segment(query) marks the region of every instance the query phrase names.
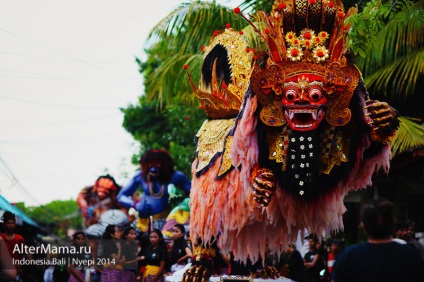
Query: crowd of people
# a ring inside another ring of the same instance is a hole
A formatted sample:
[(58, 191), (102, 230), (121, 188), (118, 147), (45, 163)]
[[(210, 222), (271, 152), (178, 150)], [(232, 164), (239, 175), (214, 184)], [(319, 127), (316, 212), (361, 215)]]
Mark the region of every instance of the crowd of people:
[(284, 276), (296, 281), (314, 282), (323, 281), (343, 282), (356, 281), (424, 281), (424, 259), (422, 255), (423, 245), (414, 238), (415, 232), (415, 225), (412, 221), (395, 224), (392, 203), (385, 199), (379, 198), (370, 201), (363, 206), (360, 216), (361, 226), (367, 238), (366, 242), (352, 245), (344, 249), (344, 242), (339, 239), (329, 240), (326, 249), (315, 234), (307, 236), (309, 247), (302, 260), (301, 254), (295, 248), (294, 244), (290, 244), (286, 252), (287, 258), (287, 266), (284, 270)]
[[(16, 221), (14, 213), (5, 212), (2, 218), (5, 232), (1, 234), (0, 241), (1, 265), (0, 281), (30, 281), (61, 282), (108, 281), (133, 282), (137, 281), (148, 282), (163, 281), (166, 274), (170, 274), (184, 267), (192, 257), (191, 247), (185, 237), (186, 233), (184, 225), (178, 223), (173, 227), (171, 240), (166, 241), (160, 229), (154, 229), (147, 233), (138, 234), (134, 227), (128, 226), (108, 225), (101, 238), (94, 238), (81, 231), (75, 232), (71, 237), (69, 248), (64, 248), (65, 252), (54, 252), (44, 253), (42, 248), (35, 252), (43, 252), (44, 258), (34, 257), (31, 252), (21, 252), (16, 249), (26, 245), (23, 237), (13, 232)], [(19, 264), (18, 260), (39, 261), (38, 265), (43, 267), (45, 276), (41, 277), (28, 279), (26, 273), (29, 269), (27, 264)], [(53, 250), (45, 245), (44, 249)]]
[[(305, 237), (309, 249), (302, 255), (294, 243), (289, 243), (280, 254), (268, 254), (264, 260), (241, 262), (235, 261), (232, 254), (219, 254), (220, 263), (215, 264), (215, 274), (244, 275), (255, 277), (284, 277), (298, 282), (335, 281), (424, 281), (424, 259), (422, 255), (423, 246), (414, 237), (414, 223), (408, 222), (395, 224), (392, 204), (384, 199), (375, 199), (364, 205), (361, 214), (361, 225), (367, 237), (366, 242), (350, 246), (345, 249), (343, 240), (338, 238), (331, 239), (326, 242), (314, 234)], [(160, 229), (153, 229), (146, 233), (141, 233), (133, 227), (109, 224), (101, 238), (93, 238), (82, 231), (75, 232), (71, 238), (70, 246), (82, 251), (57, 254), (47, 254), (47, 261), (56, 260), (59, 264), (52, 265), (44, 264), (44, 282), (60, 281), (78, 281), (163, 282), (165, 277), (185, 267), (193, 257), (192, 247), (184, 225), (178, 223), (173, 227), (171, 240), (166, 240)], [(0, 281), (25, 281), (25, 267), (15, 262), (24, 258), (35, 259), (30, 253), (17, 252), (15, 247), (24, 244), (24, 238), (14, 232), (16, 221), (14, 213), (5, 212), (3, 216), (3, 232), (0, 238), (1, 266)]]

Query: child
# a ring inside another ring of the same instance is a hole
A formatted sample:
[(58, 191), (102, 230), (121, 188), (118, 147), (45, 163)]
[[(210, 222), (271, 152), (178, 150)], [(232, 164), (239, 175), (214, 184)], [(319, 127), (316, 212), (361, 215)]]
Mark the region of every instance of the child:
[(119, 241), (122, 236), (122, 231), (115, 225), (110, 224), (106, 228), (105, 232), (103, 233), (102, 240), (103, 246), (102, 255), (104, 263), (104, 268), (101, 275), (101, 281), (122, 281), (122, 264), (125, 263), (125, 259), (122, 255), (121, 243)]
[[(76, 265), (72, 262), (75, 260), (70, 260), (70, 264), (68, 268), (69, 276), (68, 282), (74, 282), (85, 281), (86, 275), (87, 270), (88, 272), (88, 267), (83, 264), (79, 265)], [(89, 251), (86, 246), (86, 237), (85, 233), (81, 231), (78, 231), (73, 234), (72, 239), (72, 246), (75, 246), (79, 251), (81, 247), (85, 246), (87, 250)], [(82, 251), (84, 252), (74, 254), (70, 254), (70, 258), (78, 259), (83, 262), (92, 260), (90, 252), (86, 252)]]
[(172, 230), (172, 238), (170, 255), (171, 265), (171, 272), (174, 272), (184, 268), (188, 261), (188, 259), (192, 257), (192, 252), (187, 243), (185, 239), (185, 230), (184, 225), (180, 224), (176, 224)]
[(134, 227), (129, 227), (124, 230), (123, 234), (122, 249), (122, 256), (125, 257), (125, 263), (123, 266), (124, 269), (122, 282), (132, 282), (136, 281), (137, 265), (138, 260), (137, 251), (138, 247), (136, 241), (137, 236), (136, 231)]
[(146, 268), (143, 277), (142, 282), (164, 282), (164, 272), (167, 260), (168, 260), (168, 254), (166, 244), (164, 240), (162, 232), (158, 229), (154, 229), (150, 234), (150, 241), (151, 245), (149, 249), (147, 250), (146, 257), (140, 257), (146, 260)]

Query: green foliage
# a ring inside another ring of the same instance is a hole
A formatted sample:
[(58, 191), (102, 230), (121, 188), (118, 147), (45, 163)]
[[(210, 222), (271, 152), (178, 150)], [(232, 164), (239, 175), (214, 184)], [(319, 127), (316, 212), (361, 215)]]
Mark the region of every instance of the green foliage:
[(132, 159), (135, 164), (141, 155), (147, 150), (155, 148), (163, 148), (168, 150), (174, 159), (176, 168), (189, 175), (191, 174), (191, 164), (194, 158), (195, 146), (194, 137), (206, 116), (204, 112), (198, 109), (198, 104), (194, 95), (183, 67), (186, 63), (189, 67), (194, 83), (199, 81), (203, 55), (200, 50), (200, 46), (208, 44), (214, 30), (223, 30), (228, 22), (233, 28), (240, 29), (245, 26), (245, 21), (235, 14), (231, 8), (220, 5), (213, 1), (194, 1), (181, 4), (153, 28), (146, 43), (145, 51), (148, 56), (147, 61), (136, 60), (140, 66), (140, 72), (144, 78), (145, 93), (141, 96), (137, 105), (131, 105), (121, 110), (124, 114), (123, 126), (141, 145), (140, 150)]
[(149, 88), (149, 98), (158, 103), (161, 107), (165, 104), (172, 104), (174, 99), (178, 99), (179, 101), (183, 101), (188, 105), (194, 105), (195, 100), (193, 95), (189, 95), (193, 92), (186, 74), (183, 69), (184, 64), (190, 65), (190, 72), (194, 74), (193, 78), (196, 82), (199, 78), (200, 69), (202, 61), (202, 56), (199, 54), (191, 54), (183, 55), (173, 54), (163, 61), (155, 70), (146, 81), (146, 84)]
[[(376, 35), (374, 44), (369, 48), (365, 57), (356, 59), (356, 63), (363, 73), (367, 85), (374, 95), (383, 96), (396, 103), (418, 95), (416, 87), (423, 78), (424, 69), (423, 60), (424, 34), (422, 30), (422, 26), (424, 22), (424, 1), (421, 0), (392, 19), (388, 21), (382, 30)], [(402, 21), (406, 18), (407, 22)], [(410, 101), (415, 103), (418, 101)]]
[(57, 235), (62, 238), (65, 238), (67, 234), (67, 230), (70, 228), (77, 229), (82, 229), (82, 218), (79, 212), (79, 208), (75, 200), (71, 199), (72, 200), (56, 200), (42, 206), (30, 207), (19, 206), (27, 215), (36, 220), (39, 224), (45, 228), (50, 232)]
[(193, 80), (196, 84), (198, 82), (203, 55), (200, 50), (202, 46), (208, 44), (212, 35), (215, 30), (224, 30), (228, 22), (234, 29), (242, 29), (245, 25), (245, 21), (239, 16), (235, 14), (232, 9), (216, 3), (216, 1), (193, 1), (188, 3), (182, 3), (155, 26), (151, 31), (148, 38), (145, 51), (149, 54), (153, 54), (159, 63), (152, 73), (143, 72), (145, 78), (146, 94), (150, 99), (156, 101), (161, 107), (166, 104), (172, 104), (174, 97), (190, 106), (195, 105), (195, 100), (189, 82), (183, 69), (184, 64), (190, 65), (189, 73), (193, 74)]
[[(392, 101), (401, 100), (406, 98), (414, 94), (418, 79), (422, 79), (424, 71), (424, 47), (419, 50), (416, 50), (402, 57), (402, 59), (395, 60), (385, 65), (371, 73), (366, 77), (365, 82), (369, 89), (373, 89), (374, 92), (384, 93), (384, 96), (389, 96)], [(400, 92), (404, 95), (399, 95)]]
[(195, 148), (194, 137), (201, 124), (206, 117), (203, 111), (195, 107), (189, 107), (181, 101), (174, 101), (174, 104), (168, 105), (161, 109), (157, 108), (156, 101), (151, 101), (144, 97), (140, 98), (140, 105), (136, 106), (132, 105), (127, 108), (122, 110), (124, 113), (124, 120), (123, 127), (134, 136), (134, 138), (140, 142), (141, 146), (141, 150), (133, 158), (133, 163), (138, 165), (138, 160), (147, 150), (161, 148), (168, 150), (173, 158), (176, 169), (183, 171), (187, 175), (191, 175), (191, 164), (194, 159), (194, 154)]
[[(347, 41), (348, 45), (355, 55), (359, 54), (361, 57), (365, 57), (370, 51), (372, 47), (378, 44), (377, 35), (385, 26), (388, 21), (394, 21), (397, 26), (405, 26), (410, 19), (406, 12), (414, 5), (412, 1), (403, 0), (397, 1), (392, 4), (388, 3), (383, 4), (380, 0), (372, 0), (366, 4), (362, 12), (346, 19), (345, 23), (351, 27), (348, 34)], [(414, 19), (413, 20), (423, 21), (419, 13), (413, 15)]]
[(259, 11), (261, 10), (264, 11), (269, 14), (271, 11), (274, 1), (260, 0), (246, 0), (242, 3), (240, 4), (240, 8), (244, 10), (242, 11), (251, 11), (253, 15), (254, 14)]
[(424, 126), (422, 126), (413, 121), (409, 118), (401, 117), (400, 120), (401, 121), (400, 126), (395, 136), (391, 141), (392, 151), (393, 156), (403, 152), (424, 146)]
[(174, 160), (176, 169), (183, 171), (187, 175), (191, 175), (191, 163), (193, 162), (195, 155), (195, 145), (194, 138), (201, 125), (206, 118), (206, 114), (201, 110), (196, 107), (187, 107), (182, 101), (169, 106), (163, 111), (163, 114), (167, 119), (170, 125), (167, 131), (163, 133), (166, 137), (167, 143), (165, 147), (170, 153)]
[(239, 29), (245, 27), (245, 22), (242, 18), (235, 14), (231, 8), (218, 4), (214, 1), (193, 1), (181, 4), (156, 25), (150, 33), (146, 45), (149, 50), (154, 46), (166, 40), (169, 50), (174, 51), (168, 54), (176, 53), (180, 54), (193, 54), (198, 52), (201, 46), (208, 42), (214, 30), (221, 30), (225, 29), (227, 23), (230, 23), (232, 28)]
[(140, 101), (139, 105), (131, 105), (126, 108), (121, 110), (124, 114), (123, 126), (129, 133), (133, 135), (134, 139), (141, 143), (143, 151), (154, 148), (159, 148), (166, 144), (166, 138), (162, 134), (158, 134), (169, 127), (168, 121), (163, 115), (157, 107), (157, 103), (148, 99), (144, 96), (142, 96), (139, 101)]
[[(174, 160), (177, 168), (189, 175), (195, 148), (193, 139), (206, 115), (199, 109), (183, 67), (187, 63), (195, 85), (199, 80), (203, 55), (199, 47), (208, 44), (214, 31), (224, 29), (227, 22), (235, 29), (242, 30), (250, 46), (254, 46), (260, 51), (263, 44), (253, 30), (241, 17), (234, 14), (233, 9), (218, 4), (214, 1), (192, 1), (187, 3), (183, 3), (169, 14), (152, 29), (148, 38), (145, 51), (148, 57), (146, 61), (137, 60), (140, 66), (140, 72), (144, 78), (145, 93), (140, 97), (138, 104), (122, 109), (124, 116), (123, 126), (140, 144), (140, 151), (132, 157), (135, 164), (146, 150), (154, 148), (163, 148), (169, 150)], [(382, 93), (396, 97), (412, 96), (416, 95), (415, 85), (421, 80), (423, 71), (422, 56), (423, 37), (422, 28), (424, 21), (422, 6), (423, 0), (419, 1), (414, 5), (411, 1), (402, 0), (389, 4), (376, 0), (372, 0), (360, 7), (361, 13), (350, 17), (346, 23), (350, 25), (348, 43), (353, 52), (366, 58), (357, 60), (357, 64), (363, 73), (369, 90), (374, 98), (380, 98)], [(409, 130), (410, 122), (404, 121), (395, 142), (402, 142), (398, 145), (393, 145), (396, 150), (405, 150), (421, 141), (409, 143), (408, 138), (422, 137), (417, 130)], [(246, 0), (240, 6), (245, 13), (255, 14), (259, 9), (269, 13), (275, 1), (255, 0)], [(355, 5), (354, 0), (344, 0), (345, 8)], [(403, 134), (404, 129), (415, 135)]]
[(361, 56), (354, 59), (355, 63), (362, 72), (365, 84), (370, 92), (372, 99), (386, 100), (393, 106), (398, 109), (401, 114), (414, 117), (415, 119), (401, 118), (401, 126), (392, 141), (392, 150), (395, 155), (424, 145), (424, 127), (418, 123), (424, 118), (422, 108), (423, 96), (419, 88), (424, 84), (424, 34), (422, 28), (424, 21), (424, 0), (414, 3), (407, 1), (399, 1), (392, 4), (383, 4), (379, 1), (373, 0), (366, 4), (363, 12), (346, 20), (351, 26), (349, 33), (349, 42), (354, 52)]

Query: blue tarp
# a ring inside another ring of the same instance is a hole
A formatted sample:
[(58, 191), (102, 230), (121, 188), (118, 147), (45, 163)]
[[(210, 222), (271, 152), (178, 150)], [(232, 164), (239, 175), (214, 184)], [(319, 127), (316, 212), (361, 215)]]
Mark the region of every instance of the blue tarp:
[(0, 196), (0, 209), (3, 210), (8, 211), (13, 213), (17, 216), (21, 218), (22, 218), (22, 220), (28, 224), (32, 225), (36, 227), (39, 227), (37, 223), (33, 220), (21, 210), (18, 207), (14, 206), (1, 195)]

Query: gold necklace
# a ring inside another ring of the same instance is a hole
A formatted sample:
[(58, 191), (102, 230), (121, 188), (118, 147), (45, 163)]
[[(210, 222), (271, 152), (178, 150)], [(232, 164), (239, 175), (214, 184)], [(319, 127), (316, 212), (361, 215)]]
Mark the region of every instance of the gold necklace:
[(160, 190), (156, 194), (153, 190), (152, 185), (150, 181), (150, 176), (148, 176), (148, 184), (149, 190), (151, 197), (155, 199), (159, 199), (163, 197), (165, 189), (165, 185), (163, 183), (161, 186)]

